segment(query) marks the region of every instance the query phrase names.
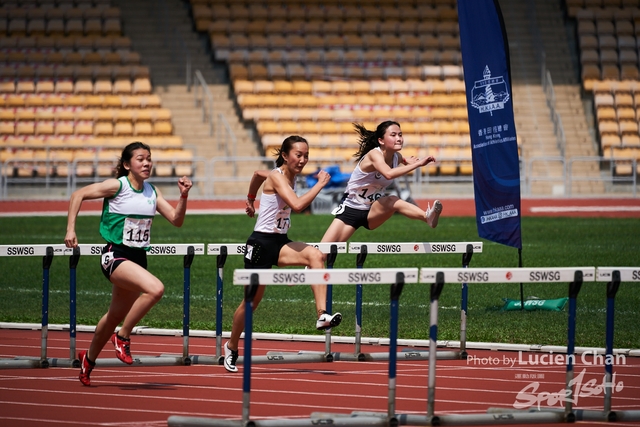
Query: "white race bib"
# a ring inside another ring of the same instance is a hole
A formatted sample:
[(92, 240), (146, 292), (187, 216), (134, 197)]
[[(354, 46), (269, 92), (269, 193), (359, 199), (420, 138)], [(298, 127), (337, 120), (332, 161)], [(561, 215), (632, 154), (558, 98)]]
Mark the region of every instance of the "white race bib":
[(152, 222), (152, 218), (143, 218), (139, 219), (131, 218), (126, 218), (123, 229), (123, 244), (126, 246), (138, 248), (142, 248), (150, 246), (150, 233)]
[(379, 199), (384, 196), (384, 188), (379, 188), (381, 187), (374, 185), (366, 186), (361, 188), (359, 194), (356, 194), (359, 202), (369, 206)]

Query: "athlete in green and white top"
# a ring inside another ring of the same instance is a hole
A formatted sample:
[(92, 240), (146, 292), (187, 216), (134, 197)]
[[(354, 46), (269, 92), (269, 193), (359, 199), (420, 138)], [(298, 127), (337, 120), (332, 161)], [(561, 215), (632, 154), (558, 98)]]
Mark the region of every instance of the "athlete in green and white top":
[(157, 195), (155, 187), (147, 182), (143, 182), (142, 190), (137, 190), (133, 188), (127, 176), (123, 176), (118, 179), (120, 187), (114, 196), (104, 199), (100, 227), (100, 234), (107, 242), (124, 245), (129, 247), (149, 249), (151, 227), (156, 208)]
[[(79, 379), (83, 385), (90, 386), (90, 374), (95, 364), (95, 359), (109, 340), (114, 344), (117, 358), (128, 364), (134, 363), (130, 351), (130, 334), (132, 329), (161, 298), (164, 292), (164, 284), (146, 269), (146, 250), (150, 245), (150, 232), (153, 218), (156, 211), (177, 227), (182, 226), (185, 217), (188, 193), (192, 186), (191, 180), (185, 176), (177, 180), (181, 196), (175, 207), (165, 200), (160, 191), (145, 181), (151, 176), (152, 164), (150, 147), (140, 142), (134, 142), (124, 147), (116, 169), (117, 179), (111, 178), (99, 183), (91, 184), (76, 191), (70, 196), (67, 231), (64, 241), (67, 247), (77, 247), (78, 241), (75, 230), (75, 223), (83, 201), (104, 198), (100, 230), (102, 236), (108, 243), (102, 250), (101, 265), (103, 273), (112, 283), (112, 295), (108, 311), (98, 322), (89, 350), (79, 352), (81, 368)], [(118, 333), (114, 333), (116, 327), (122, 322)]]

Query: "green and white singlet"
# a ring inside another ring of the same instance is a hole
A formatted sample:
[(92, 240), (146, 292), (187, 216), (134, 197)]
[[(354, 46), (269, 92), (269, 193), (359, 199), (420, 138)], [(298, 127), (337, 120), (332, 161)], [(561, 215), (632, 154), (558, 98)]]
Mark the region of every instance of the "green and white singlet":
[(135, 190), (131, 185), (127, 177), (119, 177), (120, 188), (113, 197), (104, 199), (100, 226), (100, 234), (107, 242), (124, 245), (129, 247), (149, 249), (150, 245), (150, 234), (152, 222), (156, 212), (156, 191), (152, 184), (144, 182), (142, 191)]

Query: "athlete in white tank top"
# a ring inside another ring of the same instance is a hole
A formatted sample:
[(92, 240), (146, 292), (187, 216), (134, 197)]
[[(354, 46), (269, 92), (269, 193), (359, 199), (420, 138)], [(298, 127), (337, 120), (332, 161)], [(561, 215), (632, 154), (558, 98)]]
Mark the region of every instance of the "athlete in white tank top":
[[(290, 227), (291, 208), (282, 198), (278, 193), (272, 194), (263, 194), (260, 203), (260, 214), (255, 224), (254, 231), (267, 233), (286, 234)], [(280, 168), (274, 169), (281, 174), (284, 174)], [(295, 193), (295, 180), (293, 189)]]
[[(356, 166), (348, 182), (345, 192), (347, 195), (343, 203), (352, 208), (360, 210), (369, 210), (372, 204), (377, 200), (385, 195), (385, 190), (393, 181), (393, 179), (387, 179), (381, 173), (376, 170), (369, 172), (363, 172), (360, 166), (362, 158)], [(394, 155), (392, 168), (398, 167), (398, 155)], [(381, 152), (379, 146), (373, 149)]]
[(435, 158), (431, 156), (420, 158), (413, 156), (402, 157), (401, 152), (404, 142), (402, 131), (399, 124), (394, 121), (386, 121), (379, 124), (374, 132), (359, 124), (354, 124), (359, 137), (359, 149), (355, 155), (359, 160), (347, 185), (345, 199), (332, 213), (336, 216), (323, 236), (321, 242), (346, 242), (360, 226), (374, 231), (397, 212), (408, 218), (425, 222), (433, 229), (437, 226), (442, 207), (441, 201), (436, 200), (432, 207), (427, 203), (427, 211), (393, 194), (386, 195), (385, 190), (394, 180), (430, 163), (435, 162)]

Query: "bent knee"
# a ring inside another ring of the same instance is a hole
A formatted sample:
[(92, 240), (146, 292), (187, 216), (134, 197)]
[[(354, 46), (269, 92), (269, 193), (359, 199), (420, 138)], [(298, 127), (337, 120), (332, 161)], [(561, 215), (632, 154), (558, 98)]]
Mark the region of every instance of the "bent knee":
[(159, 281), (158, 281), (152, 285), (148, 290), (146, 293), (157, 302), (158, 301), (163, 297), (165, 288), (164, 287), (163, 283)]
[(308, 266), (311, 268), (324, 268), (324, 263), (326, 258), (324, 254), (319, 250), (314, 250), (309, 256), (309, 261)]
[(395, 204), (400, 198), (394, 195), (388, 195), (377, 200), (383, 207), (388, 208), (393, 208)]

